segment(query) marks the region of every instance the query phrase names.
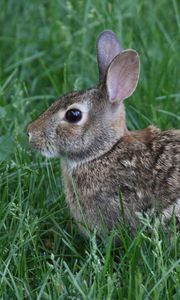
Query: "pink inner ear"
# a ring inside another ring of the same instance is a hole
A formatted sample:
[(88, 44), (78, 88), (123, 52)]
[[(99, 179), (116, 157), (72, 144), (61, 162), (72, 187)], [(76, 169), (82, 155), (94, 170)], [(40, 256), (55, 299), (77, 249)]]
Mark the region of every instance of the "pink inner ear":
[(116, 56), (110, 65), (109, 69), (108, 69), (106, 81), (107, 89), (110, 102), (122, 101), (123, 100), (129, 97), (134, 91), (137, 85), (138, 80), (139, 76), (139, 58), (137, 52), (133, 50), (128, 50), (124, 51), (120, 54)]

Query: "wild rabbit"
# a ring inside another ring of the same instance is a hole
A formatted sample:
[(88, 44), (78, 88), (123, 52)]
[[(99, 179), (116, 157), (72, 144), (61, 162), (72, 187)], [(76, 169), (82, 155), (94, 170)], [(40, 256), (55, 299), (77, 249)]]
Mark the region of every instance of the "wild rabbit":
[(114, 33), (109, 30), (102, 32), (97, 40), (97, 57), (100, 80), (96, 88), (83, 91), (69, 93), (58, 100), (36, 120), (28, 126), (29, 141), (32, 147), (48, 157), (60, 156), (62, 172), (66, 196), (71, 211), (78, 224), (85, 224), (91, 229), (96, 228), (99, 235), (103, 235), (105, 226), (108, 230), (121, 223), (123, 217), (133, 229), (138, 223), (137, 212), (147, 212), (152, 209), (161, 213), (165, 221), (169, 221), (173, 213), (180, 222), (180, 130), (171, 130), (162, 132), (159, 128), (151, 126), (143, 130), (133, 131), (128, 131), (125, 118), (124, 100), (134, 92), (138, 82), (140, 65), (138, 53), (132, 49), (123, 50), (120, 45)]

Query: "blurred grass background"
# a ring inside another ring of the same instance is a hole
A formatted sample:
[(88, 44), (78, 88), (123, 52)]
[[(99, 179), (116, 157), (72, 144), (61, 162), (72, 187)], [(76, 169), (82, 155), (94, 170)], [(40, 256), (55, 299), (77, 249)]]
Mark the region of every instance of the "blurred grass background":
[[(143, 229), (134, 236), (123, 231), (119, 233), (123, 242), (119, 250), (113, 248), (113, 233), (105, 245), (96, 241), (95, 236), (91, 236), (89, 240), (84, 240), (80, 237), (76, 226), (70, 216), (64, 198), (58, 160), (47, 161), (30, 150), (25, 131), (27, 124), (34, 119), (59, 96), (74, 89), (85, 89), (96, 84), (98, 79), (95, 48), (96, 38), (103, 29), (112, 29), (117, 34), (124, 48), (134, 48), (139, 52), (141, 60), (141, 73), (139, 85), (134, 95), (126, 101), (128, 128), (133, 129), (143, 128), (152, 123), (163, 129), (172, 128), (180, 128), (180, 65), (179, 61), (180, 45), (180, 6), (177, 0), (146, 1), (140, 0), (61, 1), (57, 0), (47, 1), (1, 0), (0, 5), (0, 299), (152, 299), (180, 299), (179, 235), (173, 226), (172, 240), (155, 224), (145, 221)], [(146, 228), (151, 228), (151, 234), (147, 233)]]

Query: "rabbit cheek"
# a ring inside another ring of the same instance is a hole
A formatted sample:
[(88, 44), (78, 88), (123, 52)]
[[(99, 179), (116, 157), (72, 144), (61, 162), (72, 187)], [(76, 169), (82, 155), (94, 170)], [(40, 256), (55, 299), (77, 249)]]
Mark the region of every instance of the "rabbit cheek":
[(61, 155), (66, 155), (70, 154), (75, 153), (81, 149), (81, 140), (82, 130), (81, 126), (75, 126), (68, 124), (64, 124), (64, 126), (58, 126), (56, 129), (56, 133), (58, 137), (58, 150)]

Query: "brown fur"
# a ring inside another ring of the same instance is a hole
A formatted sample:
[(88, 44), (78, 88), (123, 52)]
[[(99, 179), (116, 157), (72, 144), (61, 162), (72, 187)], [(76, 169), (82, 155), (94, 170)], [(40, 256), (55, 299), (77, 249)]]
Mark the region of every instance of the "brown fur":
[[(154, 127), (150, 127), (141, 132), (134, 132), (130, 135), (122, 137), (118, 143), (106, 153), (100, 157), (82, 165), (74, 170), (69, 172), (65, 165), (63, 165), (63, 171), (66, 194), (73, 216), (80, 222), (86, 221), (91, 228), (97, 227), (101, 233), (102, 221), (100, 215), (102, 215), (106, 224), (109, 229), (114, 225), (122, 221), (122, 213), (119, 198), (119, 189), (122, 193), (125, 218), (132, 227), (136, 226), (137, 219), (136, 212), (146, 212), (151, 209), (162, 212), (165, 209), (169, 207), (180, 198), (180, 131), (172, 131), (162, 132)], [(79, 205), (83, 211), (77, 210), (78, 205)], [(76, 191), (76, 196), (74, 193), (74, 188)], [(180, 220), (179, 212), (177, 216)]]
[[(129, 132), (126, 127), (124, 106), (122, 102), (109, 99), (106, 77), (100, 72), (105, 81), (96, 88), (81, 92), (75, 92), (67, 94), (53, 104), (50, 108), (27, 128), (30, 135), (30, 142), (34, 148), (48, 156), (61, 156), (61, 165), (67, 201), (74, 217), (79, 224), (86, 224), (88, 228), (96, 228), (100, 235), (104, 233), (106, 227), (109, 231), (113, 226), (122, 223), (123, 215), (132, 228), (136, 227), (138, 220), (136, 212), (147, 212), (152, 209), (163, 214), (167, 221), (171, 218), (173, 211), (180, 222), (180, 130), (171, 130), (162, 132), (155, 127), (151, 126), (143, 130)], [(87, 114), (81, 124), (70, 124), (65, 118), (65, 114), (69, 107), (80, 105), (87, 109)], [(135, 78), (131, 73), (130, 84), (127, 90), (128, 96), (136, 86), (138, 62), (132, 66), (128, 66), (128, 70), (135, 68)], [(115, 58), (110, 65), (112, 74), (114, 65), (117, 71), (118, 61), (123, 60)], [(129, 50), (125, 56), (136, 57), (133, 51)], [(110, 31), (103, 33), (105, 40), (107, 35), (111, 35)], [(122, 196), (123, 210), (120, 200)], [(121, 90), (118, 95), (122, 96)], [(105, 66), (103, 64), (103, 73)]]

